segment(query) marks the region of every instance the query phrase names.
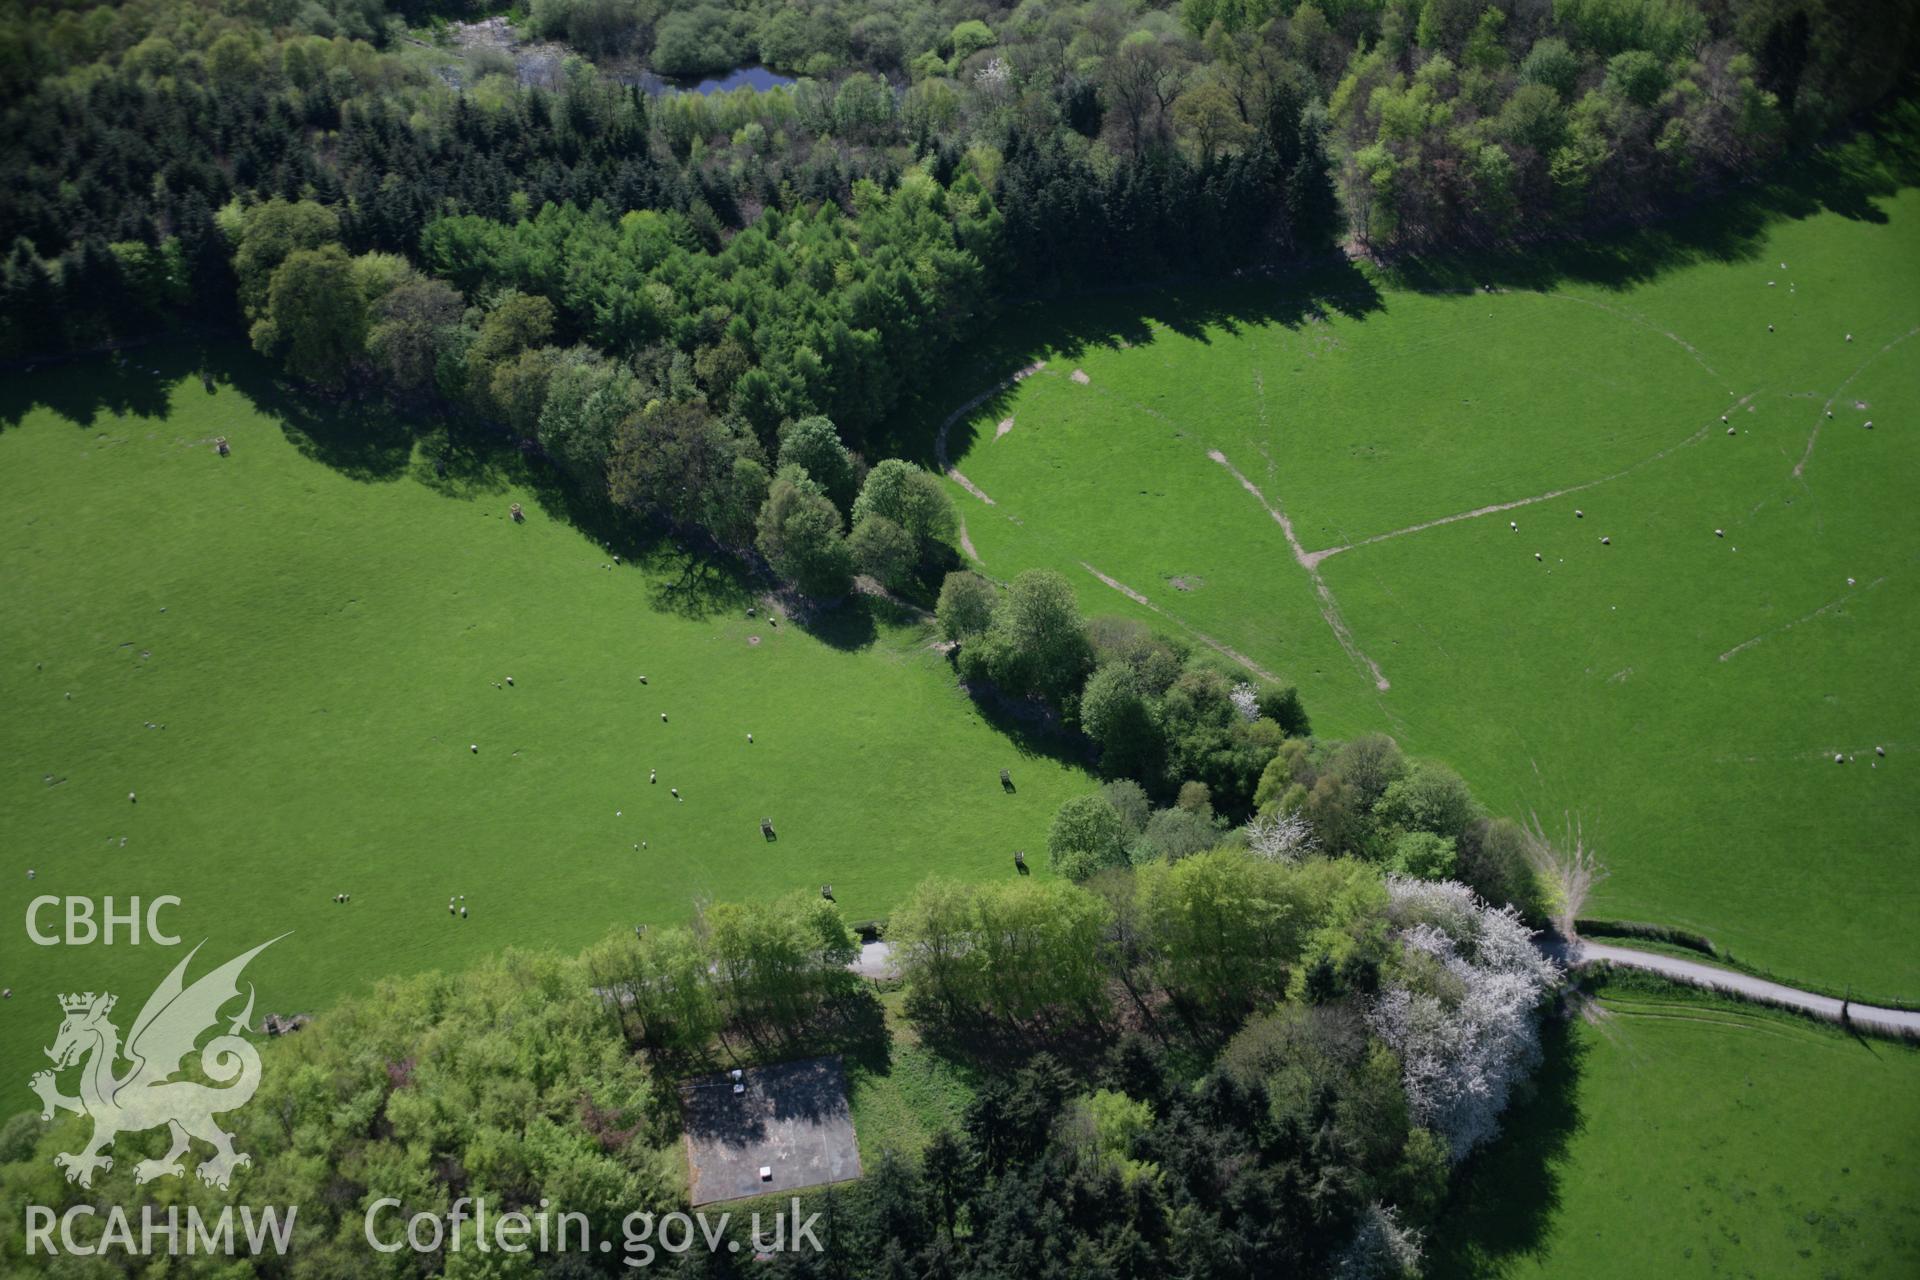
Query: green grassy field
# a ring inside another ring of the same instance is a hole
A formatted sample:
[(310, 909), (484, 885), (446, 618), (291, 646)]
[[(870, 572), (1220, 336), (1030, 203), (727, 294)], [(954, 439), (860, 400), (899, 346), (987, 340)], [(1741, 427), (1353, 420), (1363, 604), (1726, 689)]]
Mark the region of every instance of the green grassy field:
[(1430, 1249), (1431, 1276), (1633, 1278), (1648, 1276), (1890, 1277), (1911, 1275), (1920, 1251), (1920, 1209), (1913, 1196), (1911, 1149), (1920, 1136), (1920, 1051), (1851, 1037), (1797, 1018), (1674, 991), (1602, 989), (1600, 1021), (1556, 1028), (1537, 1095), (1509, 1113), (1503, 1137), (1471, 1163)]
[(998, 578), (1038, 565), (1066, 572), (1090, 611), (1142, 613), (1300, 686), (1320, 735), (1391, 731), (1410, 752), (1450, 762), (1495, 813), (1578, 816), (1614, 871), (1587, 914), (1662, 922), (1700, 932), (1773, 972), (1900, 999), (1920, 996), (1920, 953), (1910, 921), (1920, 793), (1920, 686), (1907, 670), (1920, 614), (1920, 525), (1911, 516), (1920, 447), (1920, 190), (1895, 180), (1833, 212), (1795, 194), (1611, 247), (1563, 269), (1546, 259), (1451, 274), (1420, 289), (1364, 273), (1034, 309), (1013, 318), (994, 347), (995, 370), (955, 378), (948, 407), (1035, 358), (1047, 366), (953, 424), (948, 456), (994, 505), (954, 490), (976, 556)]
[[(1011, 873), (1010, 850), (1041, 840), (1055, 807), (1092, 782), (1081, 771), (1023, 752), (976, 713), (920, 625), (842, 621), (828, 638), (746, 617), (747, 595), (668, 548), (628, 552), (620, 564), (508, 475), (461, 460), (444, 479), (379, 424), (344, 425), (272, 398), (249, 359), (216, 351), (237, 381), (209, 396), (189, 373), (193, 352), (140, 350), (127, 371), (102, 360), (11, 380), (0, 448), (7, 498), (0, 549), (8, 606), (0, 620), (0, 829), (8, 926), (0, 935), (0, 1078), (21, 1084), (59, 1023), (56, 992), (109, 989), (121, 994), (125, 1025), (185, 948), (30, 946), (21, 923), (33, 895), (183, 898), (165, 921), (211, 964), (291, 929), (248, 970), (264, 1012), (310, 1011), (381, 974), (457, 966), (508, 943), (574, 949), (619, 926), (687, 919), (696, 898), (741, 898), (830, 884), (850, 920), (878, 915), (928, 872), (983, 877)], [(450, 918), (445, 899), (465, 893), (470, 917)], [(760, 817), (773, 817), (779, 841), (762, 841)], [(226, 434), (233, 456), (217, 458), (209, 441)], [(33, 1103), (22, 1086), (0, 1113)], [(519, 527), (506, 514), (517, 499), (530, 515)]]

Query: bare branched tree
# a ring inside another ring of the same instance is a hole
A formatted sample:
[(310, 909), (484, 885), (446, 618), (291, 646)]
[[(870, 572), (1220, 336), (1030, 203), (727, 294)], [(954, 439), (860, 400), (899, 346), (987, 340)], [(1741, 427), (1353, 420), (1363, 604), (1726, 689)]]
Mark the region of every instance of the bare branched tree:
[(1563, 813), (1563, 833), (1557, 840), (1549, 836), (1536, 813), (1530, 813), (1531, 823), (1525, 829), (1527, 861), (1551, 898), (1551, 919), (1557, 931), (1568, 940), (1576, 938), (1575, 923), (1593, 889), (1611, 874), (1600, 860), (1597, 851), (1586, 844), (1581, 820)]

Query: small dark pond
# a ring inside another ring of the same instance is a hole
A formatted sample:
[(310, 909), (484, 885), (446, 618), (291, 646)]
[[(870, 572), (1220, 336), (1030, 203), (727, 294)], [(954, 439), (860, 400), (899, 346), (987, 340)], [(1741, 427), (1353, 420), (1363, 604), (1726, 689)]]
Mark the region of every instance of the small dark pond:
[(795, 84), (795, 78), (776, 73), (763, 66), (754, 65), (736, 68), (722, 75), (698, 79), (669, 79), (649, 72), (620, 77), (625, 83), (637, 83), (650, 94), (695, 93), (703, 96), (744, 88), (763, 91)]

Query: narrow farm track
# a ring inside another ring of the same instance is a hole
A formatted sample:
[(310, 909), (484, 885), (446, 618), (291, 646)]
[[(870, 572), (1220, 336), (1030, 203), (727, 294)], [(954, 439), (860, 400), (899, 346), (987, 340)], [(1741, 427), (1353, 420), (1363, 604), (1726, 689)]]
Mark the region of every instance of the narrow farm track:
[(1577, 303), (1594, 308), (1619, 318), (1628, 323), (1660, 335), (1683, 349), (1696, 364), (1729, 391), (1720, 373), (1707, 362), (1700, 350), (1674, 332), (1630, 310), (1578, 294), (1558, 291), (1521, 290), (1534, 296), (1546, 299)]
[(1709, 964), (1631, 948), (1580, 940), (1570, 944), (1556, 940), (1541, 943), (1542, 951), (1569, 968), (1602, 961), (1652, 972), (1677, 982), (1764, 1003), (1798, 1010), (1835, 1023), (1846, 1023), (1864, 1029), (1898, 1037), (1920, 1036), (1920, 1012), (1890, 1009), (1839, 1000)]
[(1812, 457), (1820, 435), (1822, 423), (1831, 415), (1832, 407), (1852, 384), (1883, 356), (1895, 348), (1920, 333), (1920, 325), (1915, 327), (1886, 344), (1860, 364), (1834, 391), (1822, 407), (1822, 415), (1816, 419), (1802, 456), (1792, 469), (1791, 478), (1797, 480), (1801, 478)]
[(1039, 360), (1028, 365), (973, 397), (949, 414), (939, 427), (935, 439), (936, 460), (942, 472), (971, 495), (988, 505), (995, 505), (995, 501), (950, 463), (947, 444), (950, 428), (962, 418), (989, 399), (1044, 368), (1047, 361)]
[(1207, 457), (1221, 466), (1250, 494), (1256, 499), (1274, 522), (1280, 527), (1296, 561), (1306, 573), (1319, 599), (1322, 618), (1351, 660), (1371, 674), (1376, 689), (1384, 693), (1392, 686), (1380, 667), (1359, 645), (1346, 621), (1332, 592), (1317, 569), (1318, 558), (1310, 556), (1297, 539), (1291, 522), (1281, 509), (1273, 504), (1256, 485), (1237, 469), (1223, 452), (1217, 449), (1208, 449)]
[(1829, 1043), (1823, 1033), (1806, 1024), (1795, 1027), (1786, 1019), (1768, 1016), (1757, 1007), (1751, 1012), (1731, 1012), (1726, 1016), (1713, 1016), (1691, 1011), (1687, 1003), (1677, 1002), (1670, 1005), (1632, 1005), (1620, 1003), (1609, 991), (1600, 999), (1599, 1006), (1607, 1015), (1657, 1022), (1689, 1024), (1693, 1026), (1718, 1028), (1763, 1036), (1794, 1043), (1820, 1045)]
[(1719, 661), (1724, 662), (1776, 635), (1781, 634), (1795, 627), (1823, 616), (1849, 602), (1857, 596), (1881, 587), (1888, 579), (1882, 576), (1857, 589), (1853, 589), (1804, 615), (1746, 640), (1719, 655)]
[[(1350, 543), (1306, 553), (1304, 563), (1314, 567), (1326, 558), (1346, 551), (1461, 521), (1474, 519), (1560, 498), (1621, 479), (1646, 466), (1663, 460), (1679, 450), (1700, 443), (1706, 439), (1714, 424), (1708, 422), (1686, 438), (1630, 465), (1603, 476), (1529, 497), (1507, 501), (1437, 518), (1407, 527), (1365, 537)], [(1746, 408), (1760, 393), (1755, 390), (1729, 406), (1729, 412)]]
[(1160, 616), (1165, 617), (1202, 642), (1257, 676), (1272, 683), (1281, 683), (1280, 678), (1245, 655), (1195, 628), (1179, 617), (1155, 604), (1142, 593), (1104, 573), (1086, 561), (1080, 561), (1081, 567), (1106, 586)]

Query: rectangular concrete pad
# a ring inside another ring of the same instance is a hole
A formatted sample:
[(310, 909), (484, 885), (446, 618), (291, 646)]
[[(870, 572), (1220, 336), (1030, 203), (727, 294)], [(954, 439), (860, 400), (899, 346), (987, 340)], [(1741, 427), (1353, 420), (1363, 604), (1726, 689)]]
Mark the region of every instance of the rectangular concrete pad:
[[(861, 1169), (841, 1061), (836, 1055), (748, 1069), (744, 1073), (745, 1092), (736, 1096), (730, 1076), (722, 1074), (687, 1081), (681, 1087), (686, 1127), (692, 1205), (771, 1194), (859, 1178)], [(772, 1180), (763, 1182), (758, 1174), (763, 1165), (772, 1168)]]

